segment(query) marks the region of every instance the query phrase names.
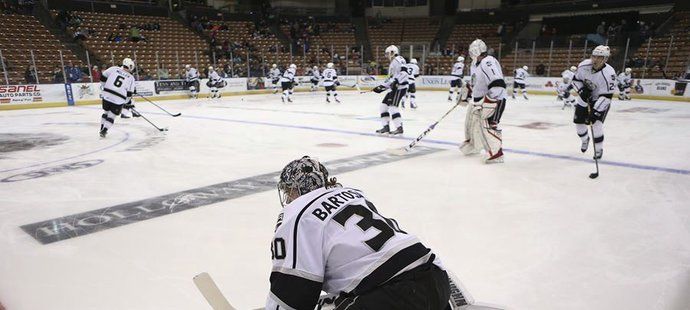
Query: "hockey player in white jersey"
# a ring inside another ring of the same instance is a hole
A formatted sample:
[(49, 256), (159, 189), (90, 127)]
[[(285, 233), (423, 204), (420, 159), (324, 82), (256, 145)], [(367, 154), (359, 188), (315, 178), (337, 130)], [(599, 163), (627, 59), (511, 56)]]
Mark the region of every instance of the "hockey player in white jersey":
[[(374, 88), (373, 91), (379, 94), (389, 88), (389, 91), (385, 96), (380, 106), (380, 116), (383, 127), (375, 132), (381, 134), (390, 134), (394, 135), (403, 133), (403, 125), (399, 107), (401, 100), (405, 97), (408, 87), (408, 73), (405, 66), (406, 62), (402, 56), (398, 55), (399, 51), (396, 46), (392, 45), (386, 48), (384, 54), (389, 58), (390, 62), (388, 73), (388, 77), (384, 83)], [(389, 124), (392, 118), (393, 125), (397, 128), (391, 132)]]
[[(408, 89), (406, 96), (407, 101), (412, 109), (417, 109), (416, 100), (416, 79), (419, 75), (419, 69), (416, 58), (412, 58), (409, 63), (405, 66), (407, 70), (408, 76), (408, 80), (409, 84)], [(405, 99), (403, 99), (401, 103), (401, 107), (405, 108)]]
[(504, 159), (502, 148), (502, 131), (498, 126), (506, 104), (506, 86), (500, 64), (497, 59), (487, 53), (488, 48), (482, 40), (478, 39), (470, 44), (469, 49), (470, 56), (473, 60), (470, 71), (471, 77), (473, 103), (468, 107), (465, 125), (465, 140), (460, 146), (461, 152), (466, 155), (474, 154), (483, 148), (488, 155), (483, 162), (488, 163), (502, 163)]
[(338, 80), (337, 71), (333, 68), (335, 64), (331, 63), (327, 63), (327, 67), (323, 72), (323, 85), (326, 91), (326, 101), (330, 104), (330, 96), (333, 96), (335, 102), (340, 103), (340, 101), (337, 96), (338, 96), (336, 89), (336, 87), (341, 84)]
[(197, 98), (200, 89), (199, 74), (196, 68), (191, 67), (190, 65), (186, 65), (185, 68), (186, 72), (185, 73), (185, 78), (187, 86), (190, 92), (190, 98), (195, 99)]
[(618, 86), (619, 92), (618, 96), (619, 100), (631, 100), (630, 94), (632, 82), (631, 68), (625, 68), (624, 72), (621, 72), (618, 76), (617, 81), (618, 79)]
[(313, 66), (309, 73), (309, 75), (311, 75), (310, 81), (311, 83), (311, 87), (310, 91), (317, 91), (318, 89), (318, 84), (322, 77), (317, 66)]
[(283, 93), (281, 97), (282, 101), (292, 102), (291, 96), (292, 96), (294, 86), (295, 82), (296, 68), (297, 68), (295, 64), (290, 64), (289, 68), (284, 71), (280, 79), (282, 89)]
[(134, 62), (129, 58), (124, 58), (121, 66), (112, 66), (102, 73), (100, 81), (101, 81), (102, 92), (101, 93), (103, 113), (101, 117), (100, 136), (105, 138), (109, 129), (114, 125), (115, 117), (121, 113), (123, 105), (130, 102), (132, 95), (136, 93), (135, 86), (135, 79), (131, 73), (135, 66)]
[(524, 98), (528, 101), (526, 86), (526, 80), (530, 75), (528, 72), (528, 66), (524, 65), (522, 68), (518, 68), (514, 70), (514, 81), (513, 86), (512, 99), (516, 99), (516, 95), (519, 88)]
[(599, 45), (592, 51), (591, 58), (583, 61), (578, 66), (577, 71), (573, 80), (573, 85), (579, 94), (579, 99), (575, 108), (574, 119), (578, 136), (581, 138), (581, 150), (583, 153), (587, 151), (590, 140), (588, 126), (590, 123), (592, 127), (595, 152), (594, 159), (601, 159), (603, 154), (603, 144), (604, 138), (603, 125), (609, 110), (617, 79), (615, 71), (610, 65), (606, 63), (610, 54), (609, 46)]
[(463, 81), (462, 80), (464, 76), (464, 60), (465, 60), (463, 56), (457, 56), (456, 62), (453, 66), (451, 73), (450, 87), (448, 101), (452, 101), (452, 96), (454, 91), (456, 94), (456, 101), (458, 100), (458, 96), (460, 96), (461, 89), (463, 85)]
[(342, 187), (335, 178), (329, 178), (328, 170), (316, 160), (306, 156), (289, 163), (281, 172), (278, 188), (283, 209), (279, 216), (271, 246), (272, 264), (270, 287), (265, 310), (301, 309), (315, 309), (321, 291), (338, 296), (334, 301), (335, 309), (420, 310), (444, 310), (448, 304), (451, 289), (447, 274), (439, 258), (415, 236), (402, 230), (395, 220), (384, 217), (378, 208), (358, 189)]
[(564, 102), (562, 109), (567, 106), (572, 107), (576, 100), (571, 94), (570, 91), (573, 87), (572, 88), (572, 83), (577, 67), (571, 66), (568, 70), (564, 70), (561, 75), (562, 75), (562, 82), (558, 86), (557, 90), (558, 94), (558, 100), (563, 100)]
[(209, 87), (210, 91), (209, 98), (212, 99), (216, 98), (220, 99), (221, 95), (218, 88), (222, 88), (225, 86), (225, 82), (215, 70), (212, 66), (208, 66), (208, 76), (209, 80), (206, 85)]
[(278, 90), (279, 82), (281, 74), (280, 70), (277, 66), (277, 64), (272, 64), (272, 67), (269, 72), (268, 76), (268, 80), (270, 80), (274, 95)]

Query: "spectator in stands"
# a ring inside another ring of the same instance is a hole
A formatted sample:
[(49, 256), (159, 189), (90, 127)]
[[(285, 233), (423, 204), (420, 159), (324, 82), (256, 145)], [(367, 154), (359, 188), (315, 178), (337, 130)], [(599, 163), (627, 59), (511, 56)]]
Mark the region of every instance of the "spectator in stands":
[(76, 42), (83, 40), (82, 41), (87, 39), (87, 36), (85, 32), (84, 33), (80, 27), (79, 26), (73, 34), (73, 40)]
[(138, 42), (142, 40), (147, 40), (140, 34), (140, 30), (138, 27), (134, 26), (132, 26), (129, 31), (129, 39), (133, 42)]
[(68, 65), (65, 69), (65, 73), (67, 77), (67, 82), (70, 83), (75, 83), (80, 81), (82, 77), (82, 73), (80, 69), (77, 66), (76, 68), (71, 60)]
[(25, 71), (25, 79), (27, 84), (36, 84), (36, 78), (34, 72), (34, 67), (31, 65), (29, 65)]
[(94, 82), (100, 82), (101, 76), (101, 71), (100, 71), (98, 66), (96, 65), (94, 65), (91, 70), (91, 75)]
[(169, 71), (163, 64), (162, 66), (158, 68), (157, 73), (158, 77), (162, 80), (170, 79), (169, 78)]
[(53, 83), (64, 83), (64, 80), (63, 71), (61, 70), (59, 65), (56, 65), (53, 71)]

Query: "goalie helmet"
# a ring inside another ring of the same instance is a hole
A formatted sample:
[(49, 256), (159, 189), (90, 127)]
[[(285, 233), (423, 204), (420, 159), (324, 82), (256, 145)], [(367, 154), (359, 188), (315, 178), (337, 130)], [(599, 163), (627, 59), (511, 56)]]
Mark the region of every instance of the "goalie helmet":
[(397, 55), (399, 54), (399, 52), (398, 47), (394, 45), (389, 45), (385, 50), (384, 54), (391, 60)]
[(278, 189), (281, 202), (283, 206), (290, 203), (294, 198), (308, 193), (319, 188), (326, 186), (329, 174), (327, 170), (319, 161), (308, 156), (303, 156), (302, 158), (292, 161), (287, 165), (282, 170), (278, 184)]
[(135, 66), (134, 61), (130, 58), (124, 58), (122, 62), (122, 67), (130, 71), (134, 69)]
[(462, 56), (458, 56), (456, 60), (456, 62), (464, 62), (465, 60), (466, 59)]
[(470, 45), (468, 50), (469, 54), (472, 59), (476, 59), (478, 57), (482, 54), (487, 52), (488, 49), (486, 44), (485, 43), (485, 42), (480, 39), (475, 39)]
[(417, 60), (414, 58), (413, 57), (410, 61), (411, 64), (417, 64)]
[(327, 65), (327, 68), (333, 68), (334, 64), (331, 62), (330, 61)]

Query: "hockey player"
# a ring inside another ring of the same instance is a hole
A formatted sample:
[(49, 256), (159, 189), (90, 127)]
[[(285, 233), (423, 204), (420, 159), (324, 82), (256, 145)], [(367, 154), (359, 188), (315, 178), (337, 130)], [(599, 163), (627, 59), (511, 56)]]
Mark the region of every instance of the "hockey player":
[(558, 85), (557, 91), (558, 93), (558, 100), (563, 100), (564, 102), (562, 109), (566, 106), (572, 107), (576, 100), (575, 98), (571, 96), (570, 91), (572, 88), (572, 81), (576, 71), (578, 67), (572, 66), (567, 70), (562, 71), (562, 83)]
[(500, 65), (497, 59), (487, 53), (487, 46), (482, 40), (478, 39), (469, 45), (469, 54), (473, 61), (470, 69), (472, 84), (472, 91), (473, 103), (468, 108), (466, 113), (472, 113), (466, 117), (465, 129), (466, 140), (460, 146), (461, 152), (466, 155), (474, 154), (483, 148), (489, 154), (484, 163), (503, 163), (502, 138), (502, 130), (497, 128), (506, 105), (506, 86)]
[(219, 88), (223, 88), (225, 86), (225, 82), (215, 70), (212, 66), (208, 66), (208, 76), (209, 80), (206, 85), (210, 90), (209, 98), (212, 99), (216, 98), (220, 99), (221, 95), (219, 92)]
[(277, 64), (272, 64), (272, 67), (269, 72), (268, 78), (271, 82), (274, 95), (278, 90), (278, 84), (280, 79), (281, 73), (279, 68), (278, 70)]
[(186, 83), (190, 92), (190, 98), (195, 99), (197, 98), (200, 89), (199, 74), (196, 68), (192, 68), (190, 65), (186, 65), (185, 67), (186, 73), (185, 71)]
[(105, 138), (109, 129), (113, 126), (116, 116), (120, 114), (124, 104), (130, 102), (132, 95), (136, 93), (135, 86), (135, 79), (131, 73), (135, 66), (134, 62), (129, 58), (124, 58), (121, 66), (113, 66), (103, 72), (100, 78), (102, 90), (101, 94), (102, 100), (102, 107), (104, 111), (101, 118), (100, 136)]
[(326, 101), (330, 104), (330, 96), (333, 95), (335, 102), (340, 103), (340, 101), (337, 96), (336, 87), (340, 85), (336, 70), (332, 67), (334, 67), (334, 63), (328, 63), (327, 68), (323, 72), (323, 85), (325, 88), (327, 93), (326, 96)]
[(281, 172), (278, 188), (282, 207), (271, 244), (272, 268), (270, 279), (270, 289), (265, 308), (273, 310), (298, 309), (315, 309), (321, 291), (338, 296), (334, 301), (335, 309), (422, 310), (442, 310), (447, 308), (450, 295), (450, 284), (445, 269), (437, 256), (415, 236), (402, 230), (396, 221), (382, 216), (380, 210), (358, 189), (342, 187), (335, 178), (329, 178), (328, 170), (316, 160), (306, 156), (289, 163)]
[(588, 128), (587, 124), (591, 124), (595, 150), (594, 159), (601, 159), (603, 154), (603, 143), (604, 139), (603, 124), (608, 113), (613, 95), (616, 78), (616, 74), (614, 69), (610, 65), (606, 63), (610, 54), (609, 46), (599, 45), (592, 51), (591, 58), (583, 61), (578, 66), (577, 71), (573, 80), (573, 86), (579, 94), (579, 99), (575, 108), (574, 117), (574, 121), (578, 135), (581, 139), (581, 150), (583, 153), (587, 151), (590, 140)]
[[(399, 51), (396, 46), (390, 45), (385, 50), (385, 55), (389, 58), (390, 62), (388, 73), (389, 77), (384, 83), (374, 88), (373, 92), (380, 93), (387, 89), (391, 89), (384, 98), (380, 106), (380, 116), (383, 127), (375, 132), (381, 134), (390, 134), (394, 135), (403, 133), (403, 126), (400, 112), (398, 107), (402, 99), (406, 94), (408, 86), (408, 73), (405, 66), (406, 62), (404, 58), (398, 55)], [(391, 118), (396, 129), (391, 132), (389, 124)]]
[(280, 79), (281, 85), (283, 92), (283, 96), (282, 94), (281, 98), (284, 104), (287, 98), (287, 102), (292, 102), (291, 95), (292, 95), (295, 82), (296, 66), (295, 64), (290, 64), (289, 68), (285, 70), (283, 74)]
[[(407, 93), (406, 98), (410, 105), (411, 109), (417, 109), (416, 100), (416, 84), (415, 86), (416, 79), (419, 75), (419, 68), (417, 64), (417, 60), (414, 58), (412, 58), (409, 64), (406, 65), (408, 76), (408, 80), (409, 84)], [(404, 98), (400, 105), (405, 109), (405, 102)]]
[(453, 66), (451, 74), (451, 78), (448, 101), (452, 101), (452, 97), (454, 90), (456, 94), (456, 100), (458, 100), (457, 98), (460, 94), (460, 90), (463, 86), (463, 82), (462, 80), (464, 76), (464, 60), (465, 60), (463, 56), (458, 56), (456, 62)]
[(624, 72), (621, 72), (618, 76), (618, 86), (619, 92), (618, 96), (619, 100), (631, 100), (630, 94), (632, 82), (632, 78), (631, 73), (632, 72), (631, 68), (625, 68)]
[(522, 68), (518, 68), (514, 70), (514, 81), (513, 86), (512, 99), (516, 99), (516, 95), (518, 91), (518, 87), (520, 89), (525, 99), (528, 100), (526, 86), (526, 80), (530, 75), (528, 72), (528, 66), (524, 65)]
[(309, 72), (311, 76), (310, 80), (311, 84), (311, 90), (309, 91), (317, 91), (318, 89), (318, 84), (322, 77), (317, 66), (313, 66), (313, 68)]

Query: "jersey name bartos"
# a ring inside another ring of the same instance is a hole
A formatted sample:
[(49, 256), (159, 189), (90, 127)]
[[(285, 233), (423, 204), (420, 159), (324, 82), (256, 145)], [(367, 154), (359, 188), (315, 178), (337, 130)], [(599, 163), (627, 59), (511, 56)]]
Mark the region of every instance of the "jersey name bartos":
[(135, 81), (133, 76), (122, 68), (117, 66), (113, 66), (104, 71), (101, 78), (104, 82), (102, 94), (103, 99), (114, 104), (119, 105), (127, 103), (134, 92), (135, 86)]

